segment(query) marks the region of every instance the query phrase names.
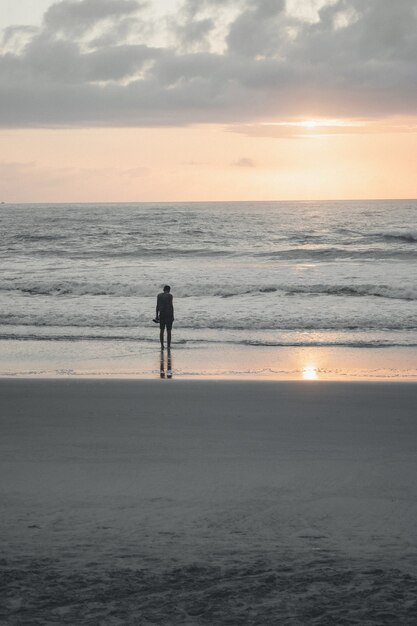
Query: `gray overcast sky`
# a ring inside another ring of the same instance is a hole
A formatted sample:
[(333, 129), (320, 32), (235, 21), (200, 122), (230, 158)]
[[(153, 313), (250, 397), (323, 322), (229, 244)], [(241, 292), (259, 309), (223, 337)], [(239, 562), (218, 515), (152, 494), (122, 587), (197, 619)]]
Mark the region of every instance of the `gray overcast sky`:
[(193, 123), (243, 123), (297, 118), (306, 114), (339, 118), (374, 118), (393, 115), (415, 115), (417, 106), (417, 3), (413, 0), (270, 0), (182, 0), (177, 8), (173, 0), (151, 4), (140, 0), (61, 0), (53, 4), (44, 0), (25, 0), (13, 1), (7, 0), (0, 15), (3, 29), (0, 57), (0, 125), (4, 127), (59, 126), (145, 126), (183, 125)]

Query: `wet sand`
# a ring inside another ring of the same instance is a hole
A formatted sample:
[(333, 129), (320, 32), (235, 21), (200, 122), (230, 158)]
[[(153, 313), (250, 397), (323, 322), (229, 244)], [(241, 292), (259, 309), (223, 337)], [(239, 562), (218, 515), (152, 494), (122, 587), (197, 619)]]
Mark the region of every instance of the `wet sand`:
[(0, 625), (68, 624), (164, 624), (168, 625), (279, 624), (291, 625), (330, 624), (416, 624), (417, 547), (415, 542), (417, 446), (417, 384), (408, 383), (79, 380), (0, 379), (1, 573)]
[[(189, 342), (178, 343), (174, 341), (171, 352), (171, 363), (174, 378), (179, 379), (290, 380), (303, 380), (308, 379), (350, 381), (417, 381), (417, 347), (394, 346), (381, 348), (337, 346), (280, 346), (238, 345), (215, 343), (207, 345)], [(158, 338), (151, 342), (111, 340), (82, 340), (0, 340), (0, 377), (24, 377), (53, 378), (80, 377), (152, 379), (159, 378), (161, 355)], [(165, 370), (168, 364), (167, 350), (162, 356)]]

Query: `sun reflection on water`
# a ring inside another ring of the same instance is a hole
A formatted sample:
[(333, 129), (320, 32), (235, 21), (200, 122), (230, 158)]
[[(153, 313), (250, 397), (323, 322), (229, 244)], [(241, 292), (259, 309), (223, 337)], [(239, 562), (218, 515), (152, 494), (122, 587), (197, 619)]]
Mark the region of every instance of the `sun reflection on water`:
[(302, 370), (302, 378), (305, 380), (317, 380), (318, 378), (317, 368), (315, 364), (309, 363), (304, 366)]

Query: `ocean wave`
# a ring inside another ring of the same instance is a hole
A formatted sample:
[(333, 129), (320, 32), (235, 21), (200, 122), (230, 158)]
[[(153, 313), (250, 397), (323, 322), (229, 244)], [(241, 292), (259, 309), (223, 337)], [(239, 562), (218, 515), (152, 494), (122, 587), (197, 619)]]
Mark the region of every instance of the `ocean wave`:
[(18, 234), (14, 236), (15, 241), (31, 242), (50, 242), (59, 241), (67, 239), (66, 235), (60, 235), (56, 233), (52, 234), (42, 233), (44, 234), (22, 233)]
[(369, 237), (378, 238), (388, 242), (393, 242), (416, 243), (417, 241), (417, 230), (401, 229), (391, 229), (393, 230), (377, 231), (369, 233)]
[[(29, 247), (25, 249), (19, 249), (19, 254), (23, 256), (46, 257), (60, 257), (80, 260), (85, 259), (93, 259), (99, 261), (102, 259), (130, 259), (135, 260), (155, 258), (188, 258), (192, 257), (213, 258), (220, 257), (237, 256), (235, 250), (225, 248), (211, 249), (208, 247), (192, 248), (184, 247), (154, 247), (136, 246), (132, 247), (125, 243), (115, 242), (111, 245), (104, 246), (100, 240), (86, 248), (78, 247), (72, 240), (63, 244), (57, 241), (55, 247)], [(34, 240), (39, 243), (44, 243), (45, 238), (35, 237)], [(6, 251), (14, 251), (13, 246)], [(243, 256), (247, 254), (246, 250)]]
[[(196, 345), (228, 345), (260, 347), (341, 347), (361, 348), (417, 347), (417, 342), (405, 340), (377, 339), (365, 339), (349, 338), (337, 340), (303, 339), (276, 340), (248, 339), (211, 339), (202, 338), (198, 339), (181, 339), (175, 341), (175, 346)], [(94, 333), (80, 334), (43, 334), (29, 333), (25, 334), (17, 333), (4, 333), (0, 334), (0, 340), (8, 341), (12, 340), (19, 341), (35, 341), (80, 342), (87, 341), (110, 342), (137, 342), (151, 344), (156, 344), (159, 340), (154, 338), (129, 334), (123, 335), (102, 335)]]
[(360, 250), (352, 248), (338, 248), (334, 247), (317, 249), (293, 248), (278, 250), (267, 250), (259, 252), (255, 249), (246, 248), (239, 251), (226, 248), (222, 249), (198, 248), (140, 248), (130, 249), (125, 246), (114, 246), (111, 250), (107, 248), (101, 248), (79, 251), (74, 251), (74, 247), (66, 250), (62, 247), (52, 251), (45, 249), (39, 249), (30, 253), (36, 256), (47, 257), (52, 254), (61, 257), (67, 257), (73, 259), (129, 259), (136, 260), (153, 258), (157, 259), (200, 258), (228, 258), (232, 257), (250, 259), (290, 260), (295, 261), (317, 260), (334, 261), (342, 259), (375, 260), (412, 260), (417, 259), (417, 250), (372, 248), (364, 250)]
[(154, 256), (159, 257), (206, 257), (213, 258), (211, 257), (228, 256), (233, 254), (233, 250), (225, 249), (194, 248), (180, 247), (176, 248), (172, 247), (136, 247), (130, 250), (122, 247), (118, 249), (116, 247), (112, 250), (104, 249), (96, 252), (95, 254), (100, 257), (132, 257), (136, 258), (145, 257), (150, 257)]
[(367, 232), (362, 230), (350, 228), (342, 227), (336, 229), (336, 233), (343, 235), (345, 239), (345, 243), (349, 242), (353, 244), (357, 243), (362, 238), (376, 242), (393, 243), (417, 243), (417, 230), (403, 227), (397, 228), (388, 228), (384, 230), (375, 230)]
[(82, 243), (77, 239), (71, 238), (65, 242), (65, 237), (42, 235), (19, 235), (17, 242), (9, 241), (0, 253), (7, 258), (12, 252), (24, 257), (47, 258), (68, 258), (72, 260), (94, 260), (98, 262), (103, 259), (125, 259), (130, 261), (172, 259), (213, 259), (217, 258), (255, 260), (262, 259), (276, 261), (299, 261), (376, 260), (417, 260), (417, 249), (415, 245), (399, 246), (388, 246), (389, 242), (413, 244), (417, 243), (417, 232), (392, 232), (363, 234), (364, 241), (351, 241), (347, 239), (340, 241), (335, 245), (325, 237), (317, 238), (317, 243), (313, 243), (313, 238), (303, 234), (299, 236), (299, 243), (294, 242), (295, 236), (285, 236), (275, 246), (272, 242), (253, 245), (250, 241), (241, 242), (237, 245), (233, 245), (230, 240), (224, 242), (219, 235), (217, 240), (199, 241), (199, 248), (185, 240), (176, 245), (161, 246), (159, 241), (152, 245), (142, 245), (135, 241), (120, 239), (110, 243), (95, 235), (91, 242), (84, 233)]
[(385, 285), (372, 285), (368, 284), (351, 286), (343, 285), (326, 285), (316, 284), (318, 285), (296, 286), (286, 289), (287, 294), (302, 294), (323, 295), (346, 296), (352, 296), (357, 297), (368, 296), (409, 301), (417, 300), (417, 287), (408, 286), (400, 287), (396, 287)]
[[(242, 332), (249, 336), (251, 332), (264, 331), (271, 333), (288, 332), (338, 332), (353, 331), (358, 332), (381, 331), (417, 331), (417, 318), (410, 312), (401, 318), (393, 318), (386, 315), (379, 318), (371, 316), (361, 316), (353, 320), (347, 315), (323, 318), (315, 316), (303, 319), (299, 317), (293, 319), (283, 316), (279, 319), (255, 315), (241, 318), (227, 315), (199, 317), (188, 314), (175, 321), (175, 330), (184, 333), (190, 331)], [(83, 329), (86, 334), (92, 327), (104, 335), (129, 333), (131, 337), (141, 329), (155, 329), (155, 325), (151, 320), (152, 315), (126, 313), (125, 316), (104, 316), (91, 312), (86, 315), (69, 314), (65, 319), (61, 311), (55, 311), (52, 316), (49, 311), (36, 314), (29, 312), (20, 313), (10, 312), (0, 313), (0, 326), (39, 329), (45, 330), (49, 328), (70, 329)]]
[(356, 340), (342, 339), (337, 341), (322, 341), (318, 340), (304, 341), (265, 341), (249, 340), (240, 342), (241, 344), (250, 346), (277, 347), (344, 347), (367, 348), (401, 347), (417, 347), (417, 343), (411, 343), (407, 341), (390, 341), (389, 339), (371, 340)]
[(417, 259), (417, 252), (414, 248), (409, 250), (399, 249), (369, 248), (365, 250), (361, 249), (330, 247), (317, 249), (293, 248), (271, 251), (265, 251), (253, 253), (255, 257), (266, 258), (273, 260), (320, 260), (333, 261), (341, 259), (364, 260), (382, 260), (393, 259), (404, 260)]
[[(398, 286), (379, 284), (359, 284), (355, 285), (337, 284), (269, 284), (260, 285), (247, 285), (241, 284), (220, 286), (211, 284), (204, 285), (204, 297), (218, 297), (223, 299), (247, 296), (277, 294), (278, 296), (315, 295), (349, 297), (374, 297), (407, 301), (417, 301), (417, 286), (409, 285)], [(0, 292), (16, 292), (26, 295), (55, 297), (74, 296), (90, 296), (152, 298), (156, 295), (154, 286), (116, 282), (104, 284), (94, 284), (78, 281), (42, 281), (16, 282), (3, 280), (0, 284)], [(200, 296), (202, 291), (201, 285), (187, 285), (176, 290), (176, 298), (186, 298)]]
[(367, 296), (408, 301), (412, 301), (417, 300), (417, 287), (409, 286), (399, 287), (395, 287), (387, 285), (378, 285), (364, 284), (351, 286), (347, 285), (337, 285), (313, 284), (311, 285), (284, 285), (257, 287), (242, 290), (226, 288), (216, 290), (214, 294), (223, 298), (229, 298), (239, 296), (254, 294), (266, 294), (280, 292), (286, 295), (321, 295), (355, 297), (360, 297)]

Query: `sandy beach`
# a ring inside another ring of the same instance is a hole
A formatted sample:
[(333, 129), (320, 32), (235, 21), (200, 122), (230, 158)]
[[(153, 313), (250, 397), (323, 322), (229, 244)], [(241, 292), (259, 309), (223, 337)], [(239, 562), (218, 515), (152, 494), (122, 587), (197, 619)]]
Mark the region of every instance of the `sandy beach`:
[(161, 624), (172, 625), (263, 624), (308, 625), (312, 624), (405, 625), (416, 623), (417, 552), (414, 532), (417, 513), (416, 384), (408, 383), (79, 380), (0, 379), (1, 536), (1, 625), (65, 624)]

